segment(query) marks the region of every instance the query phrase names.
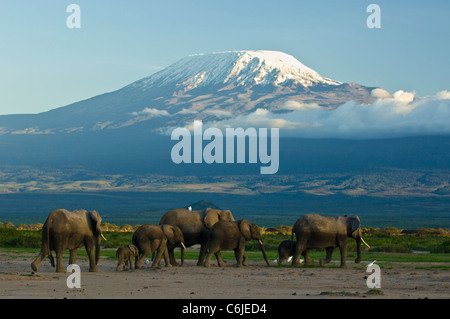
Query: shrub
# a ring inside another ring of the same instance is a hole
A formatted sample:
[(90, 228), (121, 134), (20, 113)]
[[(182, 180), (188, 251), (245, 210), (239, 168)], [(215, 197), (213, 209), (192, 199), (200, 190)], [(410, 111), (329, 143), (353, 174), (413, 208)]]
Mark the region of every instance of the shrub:
[(33, 230), (18, 230), (14, 228), (0, 227), (0, 247), (18, 247), (35, 248), (39, 248), (41, 244), (41, 232)]
[(431, 252), (438, 253), (450, 253), (450, 240), (446, 240), (441, 243), (435, 246), (435, 248), (431, 250)]

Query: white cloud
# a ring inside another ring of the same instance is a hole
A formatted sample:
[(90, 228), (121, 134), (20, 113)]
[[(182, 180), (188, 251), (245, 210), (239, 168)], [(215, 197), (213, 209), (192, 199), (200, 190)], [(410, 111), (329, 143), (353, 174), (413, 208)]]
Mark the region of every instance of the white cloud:
[(230, 127), (234, 128), (241, 127), (245, 128), (250, 127), (255, 127), (278, 128), (288, 130), (292, 130), (306, 127), (310, 125), (309, 123), (303, 123), (299, 121), (292, 121), (288, 119), (285, 115), (276, 114), (266, 109), (258, 108), (253, 112), (248, 114), (240, 115), (236, 116), (235, 118), (217, 121), (212, 121), (202, 124), (206, 127), (215, 127), (223, 129), (224, 128)]
[(196, 114), (199, 112), (196, 110), (185, 108), (182, 109), (182, 110), (176, 113), (176, 114), (180, 114), (184, 115), (185, 114)]
[[(437, 135), (450, 134), (450, 91), (445, 90), (437, 93), (433, 96), (418, 97), (415, 92), (408, 92), (400, 90), (392, 94), (384, 90), (379, 90), (372, 94), (378, 97), (372, 104), (357, 104), (351, 100), (335, 109), (317, 107), (313, 104), (304, 104), (293, 101), (289, 101), (283, 105), (283, 109), (289, 112), (276, 113), (269, 110), (260, 108), (250, 113), (208, 122), (203, 121), (203, 128), (214, 127), (223, 129), (229, 127), (236, 128), (240, 127), (245, 128), (252, 127), (280, 128), (280, 136), (285, 136), (309, 138), (349, 138), (353, 139), (376, 138), (387, 138), (426, 135)], [(167, 128), (161, 132), (170, 134), (171, 129)], [(192, 129), (192, 123), (187, 123), (187, 128)]]
[(213, 115), (219, 118), (224, 117), (230, 117), (232, 116), (232, 112), (224, 110), (216, 109), (212, 109), (210, 110), (206, 110), (202, 112), (204, 114)]
[(440, 100), (450, 99), (450, 91), (446, 90), (444, 90), (439, 92), (435, 95), (436, 100), (437, 99), (442, 99)]
[(133, 112), (132, 115), (134, 116), (138, 116), (143, 115), (152, 117), (161, 116), (170, 116), (170, 114), (165, 110), (160, 110), (153, 108), (146, 108), (139, 112)]
[(365, 104), (359, 105), (351, 101), (344, 104), (336, 109), (316, 108), (303, 108), (300, 102), (297, 106), (291, 102), (290, 107), (296, 109), (282, 114), (275, 113), (265, 109), (259, 109), (249, 114), (237, 116), (231, 119), (202, 123), (206, 127), (217, 127), (221, 128), (228, 127), (278, 127), (282, 136), (337, 138), (375, 138), (398, 137), (417, 135), (450, 134), (450, 91), (442, 91), (433, 96), (417, 97), (415, 93), (400, 90), (391, 95), (380, 91), (375, 93), (379, 98), (370, 105)]
[(300, 102), (293, 100), (287, 100), (281, 107), (281, 109), (286, 110), (295, 110), (300, 111), (312, 109), (320, 109), (321, 107), (316, 103), (306, 103)]
[(371, 95), (377, 98), (383, 99), (381, 98), (387, 98), (392, 97), (392, 96), (389, 92), (385, 90), (380, 88), (377, 88), (371, 91)]

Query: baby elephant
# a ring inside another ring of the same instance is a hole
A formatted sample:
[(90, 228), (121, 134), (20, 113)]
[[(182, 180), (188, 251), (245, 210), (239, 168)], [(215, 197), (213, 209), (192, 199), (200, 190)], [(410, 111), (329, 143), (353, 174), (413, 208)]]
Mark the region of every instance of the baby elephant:
[(286, 240), (282, 242), (281, 242), (279, 246), (278, 247), (278, 265), (282, 265), (283, 261), (294, 255), (296, 246), (296, 241)]
[(185, 247), (183, 234), (178, 226), (166, 225), (158, 225), (144, 224), (137, 229), (134, 233), (132, 239), (133, 244), (138, 247), (140, 256), (136, 256), (135, 268), (138, 269), (145, 258), (152, 253), (156, 251), (157, 253), (152, 265), (154, 267), (159, 267), (161, 259), (163, 255), (166, 263), (166, 267), (171, 267), (168, 254), (167, 245), (168, 242), (174, 245), (181, 246), (181, 262), (183, 265), (184, 259), (184, 251)]
[(246, 265), (245, 242), (254, 239), (259, 241), (260, 247), (267, 265), (269, 266), (264, 246), (262, 241), (262, 237), (258, 226), (245, 220), (231, 221), (233, 222), (220, 220), (214, 225), (210, 231), (208, 253), (205, 263), (205, 267), (210, 267), (210, 262), (212, 254), (216, 254), (218, 263), (221, 267), (225, 266), (220, 256), (220, 250), (234, 250), (238, 268)]
[[(138, 256), (139, 252), (137, 247), (133, 245), (129, 245), (127, 246), (123, 246), (118, 248), (116, 252), (116, 255), (118, 262), (117, 266), (116, 271), (120, 271), (126, 267), (131, 270), (133, 266), (133, 257)], [(123, 265), (125, 267), (122, 267), (122, 263)]]

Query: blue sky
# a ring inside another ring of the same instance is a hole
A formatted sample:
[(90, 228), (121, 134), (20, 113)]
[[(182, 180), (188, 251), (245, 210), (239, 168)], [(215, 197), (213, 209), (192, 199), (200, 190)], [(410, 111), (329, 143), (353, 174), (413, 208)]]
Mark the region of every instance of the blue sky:
[[(431, 95), (439, 91), (450, 89), (449, 73), (450, 69), (449, 57), (450, 1), (268, 1), (262, 0), (194, 1), (140, 1), (70, 0), (8, 1), (0, 0), (0, 114), (27, 113), (38, 113), (117, 89), (163, 68), (189, 54), (248, 49), (278, 50), (292, 55), (324, 76), (340, 81), (380, 87), (393, 93), (398, 90), (413, 91), (422, 96)], [(369, 14), (365, 10), (370, 3), (377, 3), (381, 9), (381, 29), (369, 29), (365, 23)], [(73, 2), (81, 7), (81, 29), (68, 29), (66, 8)]]

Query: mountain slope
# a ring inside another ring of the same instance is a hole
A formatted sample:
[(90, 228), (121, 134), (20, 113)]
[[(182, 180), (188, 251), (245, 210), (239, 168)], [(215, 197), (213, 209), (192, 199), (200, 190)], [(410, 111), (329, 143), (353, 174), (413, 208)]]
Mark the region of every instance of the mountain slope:
[(194, 55), (186, 57), (162, 70), (113, 92), (100, 95), (43, 113), (30, 115), (12, 115), (0, 116), (0, 134), (43, 134), (68, 133), (117, 129), (143, 123), (150, 129), (162, 131), (166, 128), (191, 123), (194, 118), (205, 120), (224, 119), (251, 112), (259, 108), (263, 108), (272, 111), (282, 111), (285, 104), (291, 102), (314, 103), (324, 107), (335, 108), (348, 101), (353, 100), (357, 103), (373, 103), (372, 89), (353, 83), (347, 84), (322, 77), (315, 71), (304, 65), (293, 57), (284, 53), (275, 51), (232, 51), (218, 53)]
[(224, 89), (231, 89), (237, 86), (243, 86), (250, 88), (255, 85), (283, 85), (298, 84), (305, 87), (321, 84), (328, 85), (339, 85), (343, 83), (324, 78), (315, 71), (307, 67), (290, 55), (276, 51), (263, 51), (235, 51), (207, 54), (192, 55), (184, 58), (161, 71), (153, 75), (131, 84), (131, 86), (140, 88), (144, 90), (149, 87), (158, 86), (174, 85), (180, 90), (190, 90), (194, 88), (212, 85), (220, 86)]

